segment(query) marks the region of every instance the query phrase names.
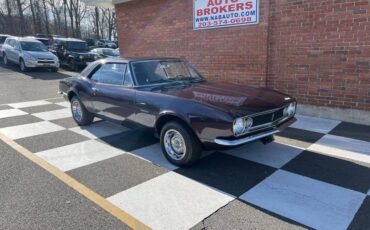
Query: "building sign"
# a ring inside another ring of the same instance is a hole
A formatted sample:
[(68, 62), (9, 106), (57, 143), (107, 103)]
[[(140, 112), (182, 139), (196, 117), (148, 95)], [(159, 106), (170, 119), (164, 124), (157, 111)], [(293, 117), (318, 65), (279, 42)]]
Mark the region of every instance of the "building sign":
[(202, 29), (237, 26), (245, 25), (258, 24), (259, 20), (259, 0), (193, 0), (193, 11), (194, 17), (193, 22), (193, 26), (195, 30)]

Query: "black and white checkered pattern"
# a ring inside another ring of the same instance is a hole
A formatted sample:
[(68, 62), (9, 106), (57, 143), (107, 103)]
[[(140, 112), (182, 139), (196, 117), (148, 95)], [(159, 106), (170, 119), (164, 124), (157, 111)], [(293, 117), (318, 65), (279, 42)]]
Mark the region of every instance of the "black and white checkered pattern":
[(73, 177), (147, 225), (155, 229), (177, 229), (200, 228), (207, 223), (221, 219), (214, 228), (220, 229), (253, 227), (260, 220), (266, 222), (264, 227), (271, 228), (278, 222), (285, 227), (307, 227), (319, 229), (331, 229), (362, 228), (370, 225), (370, 127), (331, 120), (302, 116), (297, 116), (298, 121), (284, 132), (276, 136), (276, 140), (267, 146), (257, 141), (232, 150), (217, 152), (206, 152), (200, 162), (190, 168), (179, 168), (169, 163), (162, 155), (158, 141), (151, 132), (140, 129), (132, 129), (99, 120), (89, 127), (77, 127), (70, 115), (69, 104), (61, 99), (8, 104), (0, 106), (0, 132)]

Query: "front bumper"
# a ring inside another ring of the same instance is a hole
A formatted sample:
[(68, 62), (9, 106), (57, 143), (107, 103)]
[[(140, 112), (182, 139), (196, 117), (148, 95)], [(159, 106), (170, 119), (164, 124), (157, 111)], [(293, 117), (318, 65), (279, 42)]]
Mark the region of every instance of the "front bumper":
[(60, 65), (59, 62), (54, 61), (53, 63), (49, 62), (51, 63), (41, 63), (37, 61), (30, 61), (26, 60), (25, 62), (25, 66), (28, 68), (38, 68), (36, 67), (45, 68), (59, 68)]
[(261, 139), (265, 137), (273, 135), (282, 131), (292, 124), (297, 120), (294, 117), (282, 122), (266, 131), (256, 133), (249, 136), (237, 139), (229, 139), (217, 138), (213, 141), (217, 144), (223, 146), (227, 146), (231, 147), (233, 146), (237, 146), (250, 142)]

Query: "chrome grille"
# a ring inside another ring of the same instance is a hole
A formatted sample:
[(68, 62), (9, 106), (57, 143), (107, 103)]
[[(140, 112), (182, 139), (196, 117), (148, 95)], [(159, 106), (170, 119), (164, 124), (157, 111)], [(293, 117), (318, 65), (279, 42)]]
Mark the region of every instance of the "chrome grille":
[(280, 120), (284, 115), (284, 108), (282, 108), (276, 111), (260, 115), (253, 117), (253, 125), (252, 127), (260, 126), (266, 124)]
[(54, 62), (54, 60), (49, 58), (38, 58), (38, 61), (37, 62), (41, 64), (53, 64)]

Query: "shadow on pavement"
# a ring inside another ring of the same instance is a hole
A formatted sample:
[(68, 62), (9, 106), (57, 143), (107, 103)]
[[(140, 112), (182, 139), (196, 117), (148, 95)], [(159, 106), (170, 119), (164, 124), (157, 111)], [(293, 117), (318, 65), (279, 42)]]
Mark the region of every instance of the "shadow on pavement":
[(14, 64), (11, 64), (7, 66), (5, 66), (3, 62), (0, 62), (0, 67), (6, 69), (14, 71), (32, 77), (33, 79), (46, 80), (58, 80), (66, 78), (80, 74), (77, 72), (72, 72), (69, 74), (64, 73), (60, 72), (62, 69), (60, 68), (58, 72), (51, 72), (50, 69), (44, 68), (46, 69), (41, 68), (37, 68), (31, 69), (26, 72), (21, 72), (18, 66)]

